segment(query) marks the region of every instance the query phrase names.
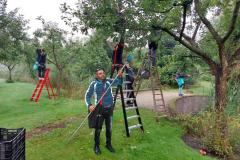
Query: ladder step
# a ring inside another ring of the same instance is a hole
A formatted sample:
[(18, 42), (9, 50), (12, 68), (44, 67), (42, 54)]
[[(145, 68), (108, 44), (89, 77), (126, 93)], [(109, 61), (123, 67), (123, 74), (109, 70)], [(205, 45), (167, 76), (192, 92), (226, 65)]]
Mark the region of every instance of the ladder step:
[(134, 115), (126, 118), (128, 119), (126, 120), (130, 120), (131, 119), (141, 117), (138, 115)]
[(129, 84), (133, 82), (128, 81), (124, 81), (123, 84)]
[[(47, 90), (49, 89), (43, 88), (42, 89), (43, 90)], [(41, 88), (37, 88), (36, 90), (40, 90)]]
[(136, 124), (138, 125), (129, 126), (128, 129), (131, 130), (133, 129), (142, 127), (142, 125), (140, 124)]
[(155, 99), (155, 101), (162, 101), (164, 99)]
[(139, 107), (134, 106), (132, 107), (127, 107), (124, 109), (128, 110), (137, 109)]
[(135, 98), (124, 98), (124, 101), (135, 100)]
[(163, 104), (157, 104), (156, 107), (165, 107), (165, 105)]
[(134, 92), (134, 90), (123, 90), (123, 92)]
[(166, 113), (166, 110), (164, 109), (157, 109), (154, 111), (161, 113)]

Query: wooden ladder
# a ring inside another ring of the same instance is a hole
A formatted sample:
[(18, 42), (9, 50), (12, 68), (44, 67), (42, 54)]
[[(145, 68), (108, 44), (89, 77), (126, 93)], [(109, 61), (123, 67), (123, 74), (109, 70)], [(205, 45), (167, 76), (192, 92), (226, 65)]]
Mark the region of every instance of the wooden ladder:
[(166, 107), (162, 90), (162, 84), (161, 86), (160, 76), (158, 72), (158, 70), (156, 66), (152, 66), (151, 59), (152, 58), (148, 56), (148, 53), (146, 53), (143, 59), (141, 66), (138, 71), (136, 78), (134, 82), (134, 88), (136, 97), (141, 87), (142, 82), (143, 80), (142, 76), (142, 72), (145, 70), (149, 71), (149, 77), (151, 81), (151, 87), (153, 100), (153, 104), (154, 110), (156, 114), (156, 121), (159, 121), (159, 118), (162, 117), (166, 117), (167, 115), (167, 111)]

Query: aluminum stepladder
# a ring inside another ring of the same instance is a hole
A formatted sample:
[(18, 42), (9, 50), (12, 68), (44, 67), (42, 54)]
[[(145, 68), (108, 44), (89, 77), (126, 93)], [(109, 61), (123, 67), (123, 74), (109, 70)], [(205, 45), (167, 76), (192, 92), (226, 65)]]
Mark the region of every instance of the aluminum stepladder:
[[(125, 128), (127, 137), (130, 137), (130, 133), (133, 129), (140, 128), (143, 133), (144, 131), (144, 130), (140, 114), (139, 109), (137, 104), (135, 95), (134, 94), (134, 90), (130, 90), (125, 88), (124, 90), (122, 86), (123, 85), (119, 85), (118, 84), (117, 88), (112, 88), (115, 89), (114, 100), (114, 108), (116, 103), (117, 98), (120, 98), (121, 100), (122, 108), (124, 119)], [(127, 97), (127, 93), (130, 93), (128, 92), (133, 92), (133, 97), (129, 98)], [(127, 81), (124, 81), (123, 84), (124, 85), (126, 85), (132, 82)], [(128, 101), (132, 104), (127, 104), (127, 102)], [(130, 124), (134, 123), (136, 124), (130, 125)], [(120, 96), (117, 95), (120, 93)], [(110, 78), (112, 78), (111, 76)], [(130, 122), (131, 121), (133, 122)]]

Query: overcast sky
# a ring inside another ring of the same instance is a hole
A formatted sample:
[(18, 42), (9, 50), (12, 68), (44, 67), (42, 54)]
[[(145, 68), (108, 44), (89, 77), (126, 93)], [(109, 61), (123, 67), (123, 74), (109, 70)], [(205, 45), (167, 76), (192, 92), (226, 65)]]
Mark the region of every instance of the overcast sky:
[(65, 2), (70, 5), (73, 6), (79, 0), (6, 0), (8, 1), (8, 5), (7, 7), (8, 11), (17, 8), (19, 8), (19, 13), (24, 15), (25, 19), (29, 19), (30, 20), (29, 25), (32, 28), (29, 30), (29, 34), (30, 34), (35, 30), (38, 28), (41, 28), (41, 22), (38, 20), (35, 19), (39, 16), (41, 16), (47, 21), (53, 21), (58, 23), (60, 27), (66, 30), (70, 30), (70, 27), (66, 26), (61, 19), (61, 12), (59, 9), (61, 4)]

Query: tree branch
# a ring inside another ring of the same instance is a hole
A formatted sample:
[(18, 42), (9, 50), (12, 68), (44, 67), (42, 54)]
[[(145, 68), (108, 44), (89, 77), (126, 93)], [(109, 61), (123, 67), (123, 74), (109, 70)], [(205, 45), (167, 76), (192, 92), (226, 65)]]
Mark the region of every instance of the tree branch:
[(184, 31), (186, 23), (186, 16), (187, 8), (184, 7), (183, 14), (183, 21), (182, 28), (180, 34), (180, 38), (181, 40), (184, 32)]
[(180, 39), (182, 39), (182, 35), (183, 35), (186, 23), (187, 11), (189, 7), (192, 2), (192, 0), (185, 0), (182, 5), (183, 7), (183, 21), (182, 28), (180, 34)]
[(240, 60), (240, 46), (234, 53), (231, 57), (229, 61), (230, 65), (232, 65), (233, 64), (235, 60)]
[(221, 42), (222, 40), (220, 36), (217, 32), (213, 27), (209, 20), (201, 13), (201, 9), (199, 0), (194, 0), (196, 9), (196, 11), (201, 20), (205, 25), (208, 29), (212, 35), (213, 37), (216, 41), (219, 47), (221, 44)]
[(201, 24), (201, 21), (199, 19), (196, 24), (196, 27), (192, 36), (192, 40), (195, 40), (196, 36)]
[(14, 69), (16, 64), (14, 64), (10, 67), (11, 69), (12, 71)]
[(237, 0), (236, 3), (235, 7), (233, 11), (231, 23), (229, 27), (229, 29), (225, 36), (223, 37), (222, 41), (223, 43), (227, 40), (234, 30), (235, 29), (235, 25), (237, 20), (238, 14), (240, 7), (240, 0)]
[(70, 57), (65, 60), (65, 62), (60, 63), (62, 64), (61, 67), (64, 68), (65, 68), (67, 64), (71, 64), (77, 61), (76, 56), (76, 54), (72, 54)]
[(55, 65), (57, 65), (54, 61), (48, 58), (47, 59), (48, 61)]
[(182, 34), (184, 35), (182, 35), (185, 40), (186, 40), (192, 45), (196, 47), (198, 46), (194, 39), (191, 37), (190, 37), (184, 33)]
[[(159, 11), (151, 9), (146, 9), (148, 10), (147, 11), (151, 12), (156, 13), (160, 14), (158, 13), (162, 13), (162, 14), (170, 12), (173, 8), (174, 7), (171, 7), (167, 9), (162, 11)], [(140, 9), (140, 11), (144, 11), (145, 13), (146, 10), (142, 9)]]
[(214, 61), (205, 53), (196, 46), (192, 45), (191, 45), (185, 41), (181, 39), (174, 33), (168, 29), (167, 28), (159, 27), (159, 28), (167, 33), (171, 36), (175, 38), (175, 40), (179, 42), (187, 48), (199, 56), (209, 65), (213, 72), (214, 72), (215, 69), (217, 65), (215, 61)]

